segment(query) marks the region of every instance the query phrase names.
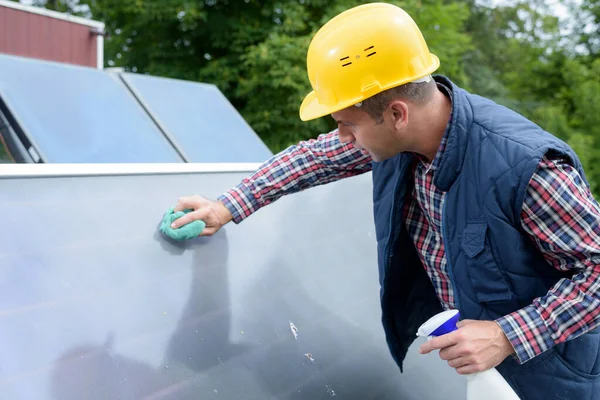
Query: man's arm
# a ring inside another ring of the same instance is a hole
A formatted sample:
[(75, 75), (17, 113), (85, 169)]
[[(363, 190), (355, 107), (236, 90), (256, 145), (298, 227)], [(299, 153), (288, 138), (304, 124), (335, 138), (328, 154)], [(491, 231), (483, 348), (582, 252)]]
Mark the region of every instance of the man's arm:
[(530, 183), (522, 212), (522, 225), (550, 265), (561, 271), (573, 271), (571, 279), (562, 279), (553, 286), (545, 296), (535, 299), (532, 304), (497, 321), (515, 349), (518, 360), (522, 363), (527, 361), (559, 343), (572, 339), (600, 325), (600, 207), (576, 170), (564, 162), (544, 159)]
[(301, 191), (305, 189), (371, 171), (371, 157), (364, 154), (350, 143), (343, 143), (339, 141), (338, 130), (326, 134), (322, 134), (316, 139), (301, 142), (288, 148), (276, 155), (266, 162), (253, 174), (238, 185), (222, 195), (218, 199), (232, 213), (234, 223), (238, 223), (266, 205), (270, 204), (285, 195)]
[(193, 211), (174, 221), (171, 227), (175, 229), (195, 220), (203, 220), (207, 225), (201, 236), (210, 236), (231, 220), (239, 223), (261, 208), (285, 195), (301, 191), (305, 189), (371, 171), (371, 157), (364, 154), (350, 143), (340, 143), (337, 129), (329, 133), (320, 135), (317, 139), (313, 139), (296, 144), (277, 154), (267, 161), (255, 172), (235, 187), (222, 195), (214, 202), (199, 196), (180, 197), (174, 211), (182, 211), (186, 209), (193, 209)]

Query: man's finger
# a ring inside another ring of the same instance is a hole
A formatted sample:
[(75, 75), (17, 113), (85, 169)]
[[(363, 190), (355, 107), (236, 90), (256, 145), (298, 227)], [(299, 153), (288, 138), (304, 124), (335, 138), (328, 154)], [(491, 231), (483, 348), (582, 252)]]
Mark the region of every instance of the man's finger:
[(448, 362), (448, 365), (451, 367), (456, 369), (464, 366), (468, 365), (468, 360), (464, 357), (460, 357), (452, 359), (451, 358)]
[(463, 367), (456, 368), (457, 373), (461, 374), (462, 375), (471, 374), (484, 371), (483, 370), (483, 368), (476, 364), (469, 364), (462, 366)]
[(183, 197), (179, 198), (177, 204), (174, 208), (175, 213), (176, 212), (183, 211), (186, 209), (193, 209), (195, 210), (198, 206), (199, 200), (198, 196), (189, 196), (187, 197)]
[(438, 337), (434, 338), (431, 340), (423, 344), (420, 348), (420, 354), (426, 354), (434, 350), (438, 349), (442, 349), (447, 347), (452, 346), (458, 343), (457, 336), (457, 331)]
[(201, 232), (200, 236), (211, 236), (215, 234), (217, 230), (217, 229), (213, 227), (214, 228), (206, 228)]
[(205, 218), (205, 213), (200, 210), (192, 212), (191, 212), (175, 220), (171, 225), (172, 228), (175, 229), (197, 220), (202, 220), (204, 216)]
[(176, 206), (174, 208), (174, 212), (178, 212), (183, 211), (188, 207), (185, 207), (185, 206), (181, 204), (183, 203), (178, 202)]
[(454, 345), (440, 350), (439, 355), (441, 359), (446, 360), (450, 360), (455, 359), (461, 356), (460, 351), (460, 350), (457, 345)]

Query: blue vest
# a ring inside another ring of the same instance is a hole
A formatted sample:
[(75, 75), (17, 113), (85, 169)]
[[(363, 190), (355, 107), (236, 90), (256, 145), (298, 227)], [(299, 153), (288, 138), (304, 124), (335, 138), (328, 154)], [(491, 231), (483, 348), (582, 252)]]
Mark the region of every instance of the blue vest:
[[(457, 307), (464, 319), (493, 320), (531, 304), (534, 298), (542, 296), (559, 280), (573, 274), (560, 272), (547, 263), (521, 227), (521, 209), (528, 184), (542, 157), (549, 152), (565, 156), (586, 180), (579, 158), (569, 146), (518, 114), (493, 102), (460, 89), (446, 78), (439, 76), (436, 80), (451, 88), (453, 97), (452, 116), (446, 148), (434, 177), (434, 185), (447, 193), (443, 206), (442, 233), (449, 272), (456, 295)], [(427, 276), (403, 221), (403, 204), (412, 187), (411, 165), (414, 155), (403, 153), (385, 161), (373, 164), (373, 192), (383, 326), (391, 354), (402, 371), (403, 361), (420, 325), (441, 309), (432, 284)], [(520, 366), (511, 356), (497, 367), (523, 400), (570, 399), (600, 399), (600, 336), (596, 330), (575, 339), (556, 346)]]

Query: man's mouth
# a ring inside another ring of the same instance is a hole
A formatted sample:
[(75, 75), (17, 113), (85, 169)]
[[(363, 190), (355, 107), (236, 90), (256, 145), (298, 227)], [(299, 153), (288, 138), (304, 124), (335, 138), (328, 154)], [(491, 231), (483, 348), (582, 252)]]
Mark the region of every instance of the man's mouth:
[(354, 148), (360, 151), (365, 155), (370, 155), (370, 153), (365, 149), (360, 146), (355, 142), (353, 142), (353, 144)]

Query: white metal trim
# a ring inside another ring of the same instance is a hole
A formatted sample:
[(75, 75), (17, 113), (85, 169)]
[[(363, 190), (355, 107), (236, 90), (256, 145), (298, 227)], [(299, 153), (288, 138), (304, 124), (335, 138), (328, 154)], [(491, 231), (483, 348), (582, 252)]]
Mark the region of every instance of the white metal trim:
[(78, 163), (58, 164), (0, 164), (0, 178), (27, 178), (89, 176), (147, 175), (183, 174), (204, 173), (254, 172), (260, 167), (260, 163), (134, 163)]
[(7, 0), (0, 0), (0, 6), (19, 10), (49, 17), (83, 25), (96, 28), (104, 31), (105, 24), (99, 21), (92, 20), (46, 9), (39, 7), (31, 6)]
[(104, 68), (104, 37), (101, 35), (96, 35), (97, 45), (97, 68), (101, 70)]

